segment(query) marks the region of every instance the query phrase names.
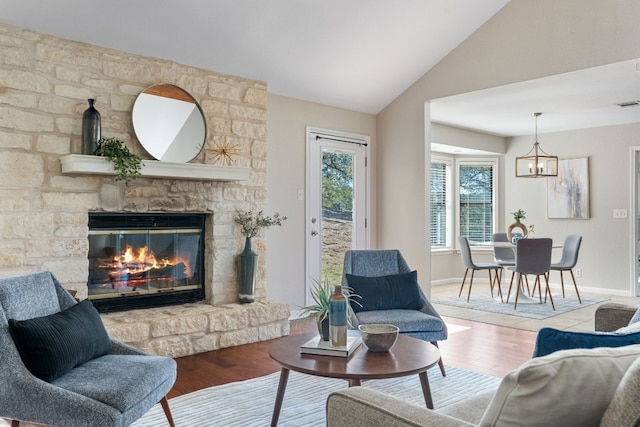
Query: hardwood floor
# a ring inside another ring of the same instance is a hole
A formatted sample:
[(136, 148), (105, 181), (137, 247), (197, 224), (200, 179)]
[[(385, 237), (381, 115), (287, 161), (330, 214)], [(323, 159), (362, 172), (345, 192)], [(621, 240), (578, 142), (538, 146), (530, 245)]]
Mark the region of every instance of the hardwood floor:
[[(511, 370), (516, 368), (529, 359), (533, 351), (536, 333), (529, 331), (452, 318), (444, 317), (450, 331), (449, 338), (439, 344), (445, 364), (501, 377)], [(264, 342), (233, 347), (176, 359), (178, 366), (177, 381), (167, 397), (171, 398), (211, 386), (258, 377), (279, 371), (280, 367), (269, 358), (268, 351), (269, 346), (273, 341)], [(302, 319), (291, 322), (291, 334), (298, 334), (317, 330), (313, 319)], [(439, 374), (436, 369), (431, 371), (430, 375)]]

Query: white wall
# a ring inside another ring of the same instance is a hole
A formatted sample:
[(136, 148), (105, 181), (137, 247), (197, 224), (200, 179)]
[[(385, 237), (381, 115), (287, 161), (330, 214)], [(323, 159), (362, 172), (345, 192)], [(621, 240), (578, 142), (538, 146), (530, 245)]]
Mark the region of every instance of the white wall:
[(430, 141), (430, 125), (425, 123), (425, 102), (442, 97), (640, 57), (640, 27), (637, 22), (640, 15), (640, 2), (609, 0), (511, 0), (505, 7), (378, 115), (379, 170), (378, 237), (380, 246), (403, 246), (406, 255), (418, 269), (423, 268), (430, 271), (430, 255), (426, 242), (429, 236), (421, 233), (419, 229), (425, 221), (429, 201), (417, 195), (424, 194), (423, 180), (430, 157), (429, 150), (425, 151), (424, 140)]
[[(268, 121), (267, 139), (269, 148), (268, 157), (266, 211), (270, 214), (276, 211), (289, 217), (284, 226), (270, 229), (266, 233), (267, 247), (267, 297), (271, 300), (288, 303), (293, 306), (304, 305), (305, 265), (305, 210), (306, 202), (297, 200), (297, 189), (305, 189), (306, 181), (306, 130), (307, 126), (367, 135), (371, 137), (369, 164), (371, 168), (372, 184), (371, 193), (374, 197), (371, 203), (375, 206), (376, 144), (376, 124), (374, 115), (356, 112), (270, 94), (267, 101)], [(376, 222), (375, 211), (372, 210), (372, 216), (369, 221), (372, 239), (371, 246), (375, 248), (376, 242), (375, 236)]]

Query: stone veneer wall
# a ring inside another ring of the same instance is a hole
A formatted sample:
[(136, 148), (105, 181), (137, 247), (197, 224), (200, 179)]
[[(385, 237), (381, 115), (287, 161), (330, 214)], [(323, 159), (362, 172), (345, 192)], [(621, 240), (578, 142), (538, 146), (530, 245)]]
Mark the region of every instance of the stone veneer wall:
[[(191, 67), (170, 61), (142, 56), (63, 39), (0, 23), (0, 276), (6, 276), (48, 269), (81, 299), (87, 296), (88, 259), (88, 211), (130, 212), (208, 212), (205, 259), (206, 265), (206, 304), (129, 312), (103, 316), (106, 326), (115, 337), (161, 354), (178, 355), (271, 338), (288, 333), (288, 307), (266, 300), (264, 262), (259, 263), (256, 290), (257, 304), (236, 305), (238, 293), (234, 259), (245, 242), (232, 218), (236, 209), (261, 209), (266, 197), (267, 144), (266, 140), (267, 94), (265, 83)], [(207, 140), (202, 152), (192, 163), (213, 163), (212, 148), (223, 142), (235, 144), (241, 149), (233, 165), (251, 167), (250, 179), (245, 182), (224, 182), (142, 178), (127, 186), (115, 182), (112, 177), (61, 174), (60, 157), (81, 152), (81, 122), (88, 98), (94, 98), (102, 119), (102, 136), (120, 138), (134, 152), (145, 158), (150, 158), (134, 137), (130, 113), (136, 96), (145, 88), (159, 83), (169, 83), (185, 88), (200, 104), (207, 122)], [(266, 249), (263, 241), (257, 238), (254, 247), (264, 260)], [(181, 348), (172, 352), (172, 344)]]

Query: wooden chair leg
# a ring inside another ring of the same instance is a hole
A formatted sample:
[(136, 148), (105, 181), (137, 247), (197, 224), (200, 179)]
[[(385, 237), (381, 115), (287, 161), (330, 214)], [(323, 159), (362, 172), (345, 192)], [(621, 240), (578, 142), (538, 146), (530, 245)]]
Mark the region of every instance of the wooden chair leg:
[(518, 279), (516, 295), (515, 297), (514, 310), (516, 309), (518, 300), (518, 296), (520, 292), (520, 288), (522, 285), (522, 274), (519, 274)]
[[(512, 286), (515, 275), (515, 271), (513, 271), (512, 274), (508, 290), (507, 299), (506, 301), (508, 304), (511, 293), (512, 287)], [(518, 285), (519, 287), (519, 284)]]
[(561, 279), (561, 283), (562, 293), (563, 298), (565, 298), (565, 292), (563, 276), (563, 270), (559, 270), (560, 275)]
[[(495, 284), (497, 285), (498, 289), (498, 293), (501, 299), (501, 302), (504, 302), (503, 295), (501, 288), (502, 269), (496, 269), (495, 273), (494, 274)], [(492, 289), (493, 291), (493, 286), (492, 285)], [(492, 293), (492, 298), (493, 296), (493, 292)]]
[(573, 281), (574, 287), (576, 291), (577, 296), (579, 300), (580, 305), (581, 303), (581, 298), (578, 290), (577, 285), (574, 274), (572, 269), (570, 270), (569, 270)]
[(472, 272), (469, 285), (467, 301), (468, 303), (470, 299), (470, 296), (472, 288), (473, 281), (475, 270), (472, 269)]
[[(438, 363), (441, 373), (443, 377), (446, 377), (446, 374), (444, 364), (441, 357)], [(435, 347), (439, 348), (437, 341), (433, 341), (431, 342)]]
[(11, 427), (19, 427), (20, 421), (18, 420), (12, 420), (11, 423)]
[(546, 297), (548, 292), (549, 297), (552, 307), (552, 308), (555, 312), (555, 307), (553, 299), (549, 285), (548, 277), (549, 276), (545, 274), (544, 276), (546, 284), (545, 297), (545, 304), (546, 302)]
[(467, 268), (465, 271), (464, 278), (463, 276), (463, 281), (460, 288), (458, 297), (459, 296), (460, 298), (463, 289), (469, 269)]
[(166, 396), (164, 396), (161, 400), (160, 402), (166, 417), (171, 427), (175, 427), (175, 424), (173, 420), (172, 416)]

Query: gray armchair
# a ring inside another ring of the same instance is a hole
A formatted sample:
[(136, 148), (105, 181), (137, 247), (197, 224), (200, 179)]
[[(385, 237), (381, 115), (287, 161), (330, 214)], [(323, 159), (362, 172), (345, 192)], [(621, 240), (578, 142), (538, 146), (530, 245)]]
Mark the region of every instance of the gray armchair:
[[(350, 313), (350, 320), (352, 327), (356, 328), (361, 324), (384, 323), (397, 325), (401, 334), (430, 342), (437, 347), (438, 341), (447, 339), (448, 334), (446, 324), (433, 306), (418, 286), (421, 309), (389, 309), (353, 312)], [(344, 259), (342, 284), (345, 289), (349, 286), (346, 275), (362, 276), (371, 278), (408, 273), (412, 271), (398, 249), (389, 250), (352, 250), (345, 253)], [(445, 374), (444, 363), (441, 358), (439, 364), (443, 377)]]
[[(147, 412), (156, 403), (161, 402), (170, 425), (174, 426), (166, 396), (176, 380), (176, 363), (172, 358), (149, 355), (125, 344), (112, 340), (107, 354), (92, 359), (73, 368), (61, 376), (48, 382), (35, 376), (24, 364), (11, 332), (8, 320), (24, 321), (28, 319), (49, 319), (75, 306), (80, 307), (88, 304), (77, 304), (74, 299), (49, 272), (40, 272), (0, 279), (0, 390), (0, 417), (12, 420), (12, 427), (18, 426), (20, 421), (59, 426), (128, 426)], [(108, 346), (109, 339), (105, 332), (104, 336)]]

